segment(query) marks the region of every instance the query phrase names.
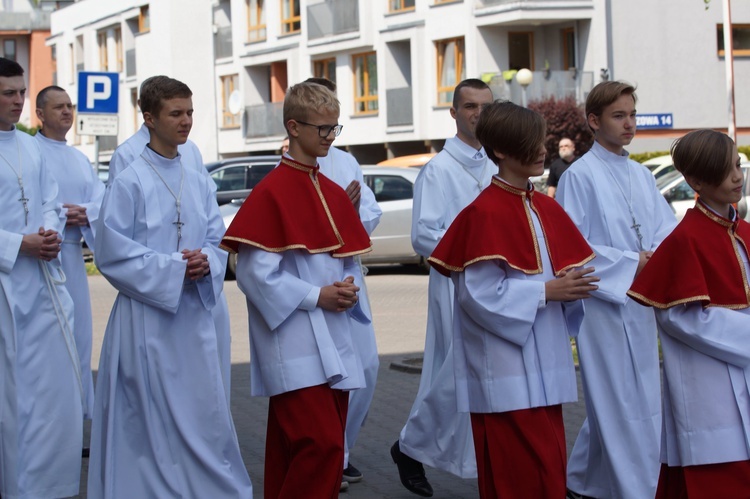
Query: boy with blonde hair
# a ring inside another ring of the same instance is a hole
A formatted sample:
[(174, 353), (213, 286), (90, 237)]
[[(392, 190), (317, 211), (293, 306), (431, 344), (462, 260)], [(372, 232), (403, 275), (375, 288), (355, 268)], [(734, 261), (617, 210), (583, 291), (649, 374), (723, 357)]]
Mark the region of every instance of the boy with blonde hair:
[(316, 158), (325, 156), (342, 127), (338, 124), (339, 103), (331, 91), (315, 83), (301, 83), (289, 88), (284, 104), (284, 121), (290, 140), (289, 150), (278, 166), (254, 188), (225, 234), (222, 245), (238, 253), (237, 282), (247, 299), (252, 360), (251, 393), (255, 396), (270, 396), (266, 445), (264, 493), (266, 498), (337, 497), (342, 479), (344, 455), (344, 435), (348, 405), (348, 391), (364, 386), (362, 368), (357, 359), (352, 339), (350, 319), (365, 323), (370, 320), (358, 305), (359, 272), (352, 257), (370, 251), (369, 238), (352, 203), (344, 190), (319, 172)]

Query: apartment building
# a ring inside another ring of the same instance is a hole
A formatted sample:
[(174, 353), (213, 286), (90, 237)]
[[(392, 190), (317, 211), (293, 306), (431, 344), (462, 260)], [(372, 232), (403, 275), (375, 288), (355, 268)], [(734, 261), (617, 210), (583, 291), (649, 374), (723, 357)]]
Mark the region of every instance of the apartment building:
[[(109, 150), (133, 133), (141, 123), (137, 108), (137, 85), (153, 74), (167, 74), (187, 82), (194, 92), (195, 124), (191, 136), (207, 159), (273, 152), (285, 135), (280, 111), (287, 87), (311, 76), (324, 76), (337, 82), (343, 132), (336, 142), (367, 164), (392, 156), (441, 149), (444, 139), (456, 133), (449, 111), (454, 86), (465, 77), (479, 77), (488, 82), (497, 97), (521, 102), (524, 91), (529, 101), (547, 96), (572, 96), (582, 102), (594, 84), (606, 79), (625, 79), (638, 85), (638, 113), (644, 115), (642, 128), (630, 149), (636, 151), (666, 149), (673, 138), (695, 127), (727, 128), (722, 2), (710, 2), (708, 10), (703, 0), (368, 0), (81, 0), (52, 14), (51, 35), (46, 41), (56, 54), (58, 82), (75, 97), (78, 70), (120, 72), (119, 136), (103, 142), (102, 150)], [(735, 80), (741, 83), (750, 76), (750, 3), (733, 1)], [(738, 84), (736, 94), (737, 123), (740, 143), (750, 143), (750, 95)], [(522, 67), (533, 71), (533, 82), (523, 89), (513, 76)], [(85, 138), (81, 149), (91, 152)]]

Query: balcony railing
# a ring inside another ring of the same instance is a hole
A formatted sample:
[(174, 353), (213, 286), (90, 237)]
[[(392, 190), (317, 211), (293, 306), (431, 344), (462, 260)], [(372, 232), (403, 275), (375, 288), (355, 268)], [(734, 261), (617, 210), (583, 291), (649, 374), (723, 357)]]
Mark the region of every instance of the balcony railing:
[(481, 8), (497, 6), (518, 4), (519, 7), (527, 7), (530, 5), (537, 4), (539, 8), (557, 8), (564, 7), (564, 4), (593, 4), (593, 0), (477, 0), (476, 5), (477, 8)]
[(232, 57), (233, 52), (232, 45), (232, 26), (218, 27), (214, 36), (214, 46), (215, 58), (218, 59)]
[[(575, 98), (577, 102), (584, 102), (586, 97), (594, 85), (594, 76), (592, 72), (583, 72), (571, 70), (563, 71), (534, 71), (532, 83), (527, 88), (527, 102), (552, 97), (559, 99), (571, 96)], [(522, 104), (523, 89), (514, 78), (509, 81), (504, 80), (501, 74), (496, 75), (489, 84), (495, 99), (509, 100), (517, 104)]]
[(245, 138), (258, 138), (274, 136), (282, 136), (287, 134), (283, 124), (283, 102), (276, 102), (250, 106), (246, 106), (244, 115), (245, 125)]
[(308, 36), (310, 40), (352, 32), (359, 31), (359, 0), (328, 0), (323, 3), (314, 4), (307, 7), (308, 31)]
[(3, 12), (0, 18), (0, 30), (7, 31), (46, 30), (50, 30), (50, 12), (35, 10), (30, 12)]
[(126, 77), (132, 77), (136, 75), (136, 49), (130, 49), (125, 52), (126, 58), (125, 56), (126, 62)]
[(386, 89), (387, 118), (387, 126), (407, 126), (413, 124), (412, 90), (409, 86), (405, 88), (390, 89)]

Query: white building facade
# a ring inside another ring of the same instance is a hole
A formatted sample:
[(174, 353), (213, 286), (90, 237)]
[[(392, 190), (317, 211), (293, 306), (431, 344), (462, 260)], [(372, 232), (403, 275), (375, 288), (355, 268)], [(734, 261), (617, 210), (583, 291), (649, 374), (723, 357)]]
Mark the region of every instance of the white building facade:
[[(496, 97), (521, 102), (522, 89), (513, 78), (514, 70), (529, 68), (535, 77), (526, 90), (528, 99), (572, 96), (582, 103), (591, 87), (604, 79), (623, 79), (638, 85), (638, 110), (650, 128), (642, 129), (631, 147), (632, 151), (665, 150), (674, 138), (699, 127), (726, 129), (728, 123), (723, 46), (721, 42), (722, 4), (714, 0), (707, 10), (702, 0), (316, 0), (81, 0), (52, 14), (50, 45), (56, 49), (58, 81), (75, 100), (77, 71), (114, 71), (120, 73), (119, 136), (101, 141), (105, 153), (134, 132), (141, 123), (136, 104), (138, 85), (149, 76), (165, 74), (186, 82), (194, 92), (195, 121), (191, 139), (198, 144), (206, 160), (276, 151), (285, 135), (281, 115), (284, 92), (290, 86), (311, 76), (325, 76), (337, 82), (344, 131), (335, 143), (350, 150), (362, 163), (372, 163), (387, 157), (441, 149), (443, 141), (456, 132), (449, 111), (453, 87), (461, 80), (473, 76), (488, 81)], [(735, 81), (748, 81), (750, 70), (750, 2), (733, 1)], [(750, 94), (739, 84), (736, 93), (738, 140), (742, 145), (750, 142)], [(91, 155), (91, 139), (74, 138)]]

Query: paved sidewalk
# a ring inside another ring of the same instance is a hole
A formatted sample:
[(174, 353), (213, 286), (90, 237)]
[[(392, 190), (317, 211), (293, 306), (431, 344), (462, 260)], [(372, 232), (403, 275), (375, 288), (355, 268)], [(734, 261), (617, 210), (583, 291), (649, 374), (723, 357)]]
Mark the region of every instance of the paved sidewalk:
[[(375, 397), (369, 417), (351, 454), (351, 462), (364, 473), (364, 481), (350, 486), (349, 490), (341, 494), (340, 498), (384, 499), (417, 498), (400, 485), (396, 466), (390, 458), (389, 451), (407, 417), (419, 385), (419, 375), (391, 369), (389, 364), (422, 356), (426, 318), (426, 298), (427, 276), (392, 270), (388, 273), (377, 272), (367, 278), (373, 309), (381, 363)], [(227, 282), (225, 289), (231, 314), (233, 343), (232, 392), (231, 406), (243, 457), (252, 481), (256, 498), (263, 497), (263, 463), (268, 399), (250, 397), (249, 354), (245, 300), (234, 282)], [(104, 329), (115, 295), (114, 291), (102, 277), (90, 277), (95, 333), (93, 366), (98, 366), (98, 356)], [(435, 491), (435, 498), (478, 498), (476, 480), (464, 480), (445, 472), (427, 468), (427, 475)], [(570, 451), (585, 414), (584, 404), (580, 402), (564, 406), (567, 444)], [(87, 460), (84, 460), (80, 498), (85, 498), (85, 482)]]

